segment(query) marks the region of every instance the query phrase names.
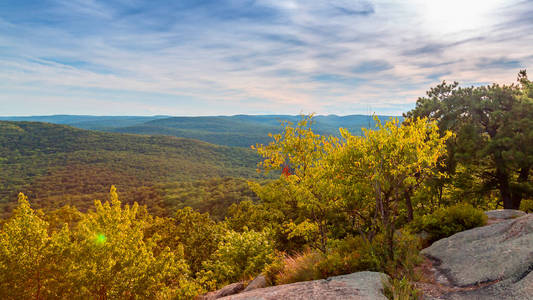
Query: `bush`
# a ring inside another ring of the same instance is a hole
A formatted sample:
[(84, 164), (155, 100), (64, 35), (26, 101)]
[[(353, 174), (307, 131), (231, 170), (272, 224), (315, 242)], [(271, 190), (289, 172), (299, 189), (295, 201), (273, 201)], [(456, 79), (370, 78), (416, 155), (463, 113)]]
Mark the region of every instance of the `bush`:
[(387, 247), (387, 243), (385, 235), (381, 233), (375, 236), (371, 241), (364, 239), (362, 243), (359, 247), (361, 256), (360, 261), (361, 270), (368, 270), (380, 272), (384, 272), (394, 278), (399, 278), (405, 276), (410, 278), (414, 278), (414, 267), (420, 263), (420, 259), (419, 252), (421, 243), (419, 238), (411, 234), (405, 230), (400, 230), (395, 233), (394, 242), (393, 259), (389, 258)]
[(262, 272), (264, 268), (274, 260), (275, 256), (273, 245), (270, 241), (270, 237), (268, 232), (245, 231), (241, 233), (229, 230), (220, 242), (217, 250), (212, 254), (211, 258), (203, 263), (205, 271), (198, 275), (208, 288), (212, 288), (213, 286), (220, 287), (226, 284), (240, 280), (251, 278)]
[(419, 239), (405, 231), (398, 231), (395, 236), (394, 259), (390, 260), (386, 247), (385, 236), (381, 234), (376, 235), (371, 241), (360, 236), (350, 237), (332, 242), (328, 252), (324, 254), (319, 252), (307, 250), (300, 254), (285, 259), (282, 268), (278, 267), (278, 274), (274, 276), (276, 284), (282, 284), (319, 279), (361, 271), (369, 270), (387, 273), (394, 278), (400, 278), (406, 276), (414, 279), (414, 266), (420, 262), (419, 251)]
[(528, 199), (524, 199), (523, 201), (522, 199), (520, 206), (520, 210), (521, 210), (527, 213), (533, 213), (533, 200)]
[(431, 243), (435, 241), (452, 235), (458, 232), (485, 225), (487, 222), (487, 217), (484, 213), (483, 210), (475, 208), (469, 204), (457, 204), (447, 208), (442, 208), (435, 211), (434, 213), (420, 217), (415, 219), (411, 225), (411, 228), (416, 232), (421, 232), (423, 231), (429, 234), (427, 241)]
[(386, 297), (391, 300), (414, 300), (423, 299), (422, 293), (409, 281), (407, 277), (402, 277), (401, 279), (393, 278), (384, 282), (384, 292)]
[(263, 271), (263, 274), (265, 277), (268, 286), (276, 285), (276, 278), (280, 272), (282, 272), (285, 266), (285, 258), (286, 260), (285, 254), (277, 252), (275, 258), (270, 264), (266, 265)]
[(365, 269), (365, 262), (361, 260), (361, 256), (358, 251), (353, 251), (345, 253), (339, 252), (338, 250), (334, 250), (326, 255), (324, 255), (322, 260), (318, 262), (315, 266), (315, 272), (317, 277), (322, 278), (326, 278), (332, 276), (347, 274), (363, 270)]

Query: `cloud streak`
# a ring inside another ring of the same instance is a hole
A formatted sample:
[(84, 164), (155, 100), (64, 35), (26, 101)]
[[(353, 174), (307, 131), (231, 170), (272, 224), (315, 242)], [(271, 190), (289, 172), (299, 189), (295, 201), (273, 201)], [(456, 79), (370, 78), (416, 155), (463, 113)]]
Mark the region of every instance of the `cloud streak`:
[[(454, 19), (454, 14), (446, 14), (448, 19), (442, 19), (423, 1), (390, 2), (380, 1), (277, 1), (271, 0), (167, 1), (86, 1), (44, 0), (32, 2), (8, 1), (0, 10), (0, 110), (2, 115), (21, 115), (61, 113), (131, 115), (198, 115), (317, 112), (323, 114), (367, 113), (369, 109), (384, 114), (398, 114), (413, 107), (416, 98), (441, 80), (454, 80), (471, 84), (490, 82), (511, 83), (519, 69), (533, 65), (533, 37), (528, 34), (533, 28), (533, 19), (524, 16), (533, 11), (533, 1), (486, 1), (480, 15), (466, 20)], [(448, 0), (441, 10), (471, 10), (457, 14), (462, 18), (480, 10), (463, 6), (460, 1)]]

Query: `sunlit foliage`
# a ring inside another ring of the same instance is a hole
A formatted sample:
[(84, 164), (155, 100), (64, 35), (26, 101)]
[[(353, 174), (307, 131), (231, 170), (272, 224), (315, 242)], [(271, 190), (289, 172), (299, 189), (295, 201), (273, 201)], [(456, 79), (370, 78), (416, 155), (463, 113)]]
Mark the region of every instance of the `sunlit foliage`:
[[(413, 215), (413, 209), (410, 196), (428, 176), (432, 175), (440, 157), (446, 153), (445, 142), (451, 135), (449, 131), (442, 137), (440, 136), (435, 122), (429, 122), (425, 119), (409, 119), (400, 125), (397, 120), (393, 120), (383, 125), (377, 119), (377, 128), (373, 130), (364, 130), (363, 137), (353, 136), (348, 131), (341, 130), (343, 137), (346, 141), (340, 149), (335, 160), (335, 166), (339, 181), (345, 188), (346, 200), (356, 203), (355, 207), (361, 212), (370, 207), (374, 209), (374, 216), (378, 216), (379, 222), (375, 226), (380, 227), (386, 235), (389, 248), (388, 254), (393, 258), (393, 250), (394, 234), (398, 220), (401, 215), (402, 204), (411, 220)], [(367, 218), (373, 214), (365, 214)]]
[[(485, 224), (486, 218), (481, 209), (494, 208), (499, 200), (531, 212), (531, 131), (533, 85), (521, 71), (518, 86), (496, 86), (461, 89), (454, 85), (442, 84), (430, 91), (402, 123), (393, 118), (385, 122), (375, 119), (375, 127), (362, 130), (361, 136), (340, 128), (338, 137), (320, 135), (312, 129), (313, 116), (302, 116), (297, 123), (284, 123), (280, 134), (271, 135), (272, 143), (253, 147), (262, 158), (258, 168), (270, 175), (264, 181), (248, 181), (244, 179), (212, 177), (213, 173), (239, 175), (243, 170), (249, 179), (248, 166), (255, 156), (243, 151), (244, 160), (235, 157), (224, 148), (213, 148), (208, 144), (132, 136), (113, 146), (113, 135), (71, 132), (74, 136), (66, 139), (61, 154), (56, 153), (57, 130), (43, 125), (39, 130), (56, 133), (48, 138), (26, 133), (32, 126), (21, 123), (0, 122), (5, 134), (0, 140), (1, 165), (8, 163), (7, 174), (16, 175), (1, 183), (6, 188), (30, 186), (21, 178), (32, 178), (40, 208), (44, 199), (56, 201), (46, 212), (32, 209), (25, 195), (19, 194), (18, 203), (10, 217), (0, 220), (0, 299), (109, 299), (187, 299), (235, 281), (248, 280), (263, 272), (273, 284), (315, 279), (364, 270), (385, 272), (392, 277), (391, 293), (416, 295), (410, 281), (416, 279), (415, 266), (419, 261), (420, 238), (412, 232), (425, 231), (427, 243), (465, 229)], [(113, 185), (107, 202), (97, 201), (90, 208), (85, 200), (102, 197), (92, 189), (103, 184), (106, 179), (129, 180), (136, 190), (119, 197)], [(177, 182), (183, 174), (168, 175), (176, 169), (163, 163), (162, 154), (171, 156), (186, 167), (195, 167), (189, 180)], [(85, 142), (98, 142), (100, 156), (96, 157), (78, 144), (81, 136)], [(69, 172), (69, 162), (73, 160), (97, 167)], [(73, 174), (90, 175), (94, 182), (77, 187)], [(142, 185), (152, 174), (156, 179), (171, 178), (175, 181)], [(51, 159), (47, 163), (62, 161), (60, 169), (46, 169), (42, 159)], [(49, 193), (38, 187), (51, 182), (59, 189)], [(31, 150), (35, 138), (47, 146), (37, 150)], [(182, 157), (190, 151), (199, 151), (198, 158)], [(109, 172), (110, 168), (119, 168), (124, 163), (123, 173)], [(133, 146), (138, 155), (121, 151)], [(22, 147), (13, 147), (13, 140), (21, 140)], [(163, 145), (151, 145), (147, 140), (168, 143)], [(214, 172), (210, 161), (222, 165)], [(73, 130), (60, 126), (62, 134)], [(220, 156), (231, 161), (221, 163)], [(226, 167), (236, 168), (228, 173)]]
[(121, 207), (115, 188), (111, 188), (110, 201), (103, 203), (96, 201), (95, 210), (83, 215), (73, 231), (66, 225), (58, 232), (48, 233), (48, 223), (41, 219), (30, 207), (26, 197), (22, 194), (19, 195), (19, 204), (12, 218), (3, 225), (0, 237), (0, 274), (1, 278), (0, 293), (3, 298), (22, 299), (67, 298), (74, 295), (83, 298), (145, 298), (157, 295), (174, 295), (180, 297), (189, 297), (198, 293), (201, 289), (189, 280), (189, 270), (182, 253), (178, 255), (167, 247), (155, 254), (157, 234), (145, 240), (144, 231), (147, 225), (143, 219), (138, 218), (138, 205)]
[(265, 266), (274, 260), (274, 249), (268, 232), (258, 232), (251, 230), (247, 230), (243, 232), (236, 232), (231, 230), (226, 232), (219, 244), (217, 250), (213, 254), (210, 259), (203, 263), (205, 271), (200, 275), (209, 286), (214, 284), (219, 287), (224, 284), (239, 280), (252, 278), (261, 272)]
[(68, 268), (65, 264), (64, 259), (70, 245), (70, 233), (67, 225), (60, 231), (49, 236), (47, 222), (43, 221), (36, 212), (31, 209), (26, 196), (21, 193), (18, 197), (18, 206), (15, 210), (13, 215), (2, 227), (0, 234), (0, 294), (2, 298), (19, 299), (27, 299), (32, 298), (36, 299), (62, 297), (73, 292), (73, 287), (68, 281), (67, 274)]
[(271, 190), (272, 185), (253, 185), (254, 190), (265, 202), (282, 201), (278, 205), (283, 210), (294, 210), (293, 217), (285, 222), (284, 227), (288, 239), (300, 238), (314, 247), (322, 251), (326, 251), (328, 235), (331, 225), (330, 216), (340, 209), (340, 195), (338, 189), (333, 183), (333, 179), (330, 173), (330, 162), (328, 158), (337, 144), (337, 138), (322, 136), (313, 132), (311, 128), (312, 116), (302, 118), (294, 128), (291, 123), (286, 123), (282, 134), (273, 135), (274, 141), (267, 146), (259, 145), (254, 147), (265, 159), (258, 165), (267, 171), (274, 170), (292, 170), (283, 172), (277, 184), (277, 190)]

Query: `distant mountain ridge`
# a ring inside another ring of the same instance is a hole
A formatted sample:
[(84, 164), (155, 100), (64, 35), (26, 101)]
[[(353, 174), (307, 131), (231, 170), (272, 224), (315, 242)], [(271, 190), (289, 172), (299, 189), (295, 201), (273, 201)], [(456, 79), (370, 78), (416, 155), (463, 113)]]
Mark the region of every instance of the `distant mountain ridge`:
[(0, 120), (7, 121), (43, 122), (55, 124), (67, 125), (83, 129), (100, 130), (104, 128), (109, 128), (131, 126), (162, 118), (167, 118), (170, 116), (102, 116), (80, 115), (52, 115), (48, 116), (8, 116), (0, 117)]
[[(56, 115), (54, 116), (0, 117), (0, 120), (19, 121), (34, 121), (68, 125), (79, 128), (112, 132), (148, 135), (164, 135), (195, 139), (219, 145), (245, 147), (257, 144), (265, 144), (270, 142), (269, 133), (278, 133), (282, 130), (281, 121), (297, 122), (302, 117), (297, 115), (245, 115), (223, 116), (180, 117), (160, 116), (90, 116)], [(340, 126), (356, 134), (360, 134), (363, 127), (371, 127), (375, 125), (371, 115), (349, 115), (345, 116), (329, 115), (317, 115), (313, 127), (316, 132), (325, 135), (338, 135)], [(403, 120), (402, 116), (377, 116), (383, 121), (393, 117)]]

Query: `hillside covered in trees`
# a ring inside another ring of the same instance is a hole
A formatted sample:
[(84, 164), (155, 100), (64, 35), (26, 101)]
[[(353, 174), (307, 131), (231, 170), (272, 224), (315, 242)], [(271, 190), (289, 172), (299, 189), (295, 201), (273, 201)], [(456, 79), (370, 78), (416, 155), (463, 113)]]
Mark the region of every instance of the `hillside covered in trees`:
[[(108, 298), (125, 299), (161, 298), (189, 299), (232, 282), (250, 279), (262, 273), (271, 285), (303, 281), (366, 270), (383, 272), (391, 276), (385, 290), (390, 299), (422, 299), (416, 283), (423, 276), (418, 267), (425, 262), (418, 250), (437, 240), (469, 228), (485, 225), (488, 220), (483, 210), (501, 207), (533, 211), (533, 181), (530, 174), (533, 164), (533, 84), (521, 70), (517, 84), (467, 87), (444, 83), (430, 90), (406, 116), (406, 120), (391, 119), (383, 123), (375, 116), (375, 127), (363, 129), (361, 136), (341, 128), (338, 135), (323, 135), (313, 131), (311, 115), (293, 123), (284, 123), (280, 133), (272, 135), (270, 143), (254, 145), (254, 149), (261, 158), (258, 167), (272, 178), (248, 181), (248, 191), (242, 180), (209, 179), (207, 187), (200, 181), (159, 184), (157, 188), (168, 192), (163, 200), (174, 203), (172, 214), (156, 216), (137, 204), (127, 205), (131, 200), (112, 185), (106, 202), (97, 201), (84, 212), (68, 205), (45, 212), (32, 209), (33, 199), (21, 193), (12, 216), (3, 220), (0, 235), (0, 295), (14, 299)], [(224, 172), (232, 176), (252, 176), (248, 171), (256, 156), (247, 150), (215, 146), (184, 139), (99, 133), (46, 124), (3, 122), (3, 165), (21, 181), (9, 182), (13, 186), (35, 176), (46, 161), (68, 168), (70, 160), (97, 163), (101, 153), (110, 166), (127, 170), (148, 161), (163, 169), (153, 174), (154, 178), (165, 172), (162, 154), (175, 159), (172, 163)], [(219, 199), (197, 208), (207, 212), (201, 213), (188, 206), (191, 199), (196, 204), (207, 199)], [(57, 153), (53, 140), (70, 146)], [(227, 185), (235, 192), (228, 200), (224, 198)], [(94, 157), (87, 154), (91, 145), (98, 145)], [(23, 134), (33, 126), (40, 128), (30, 135)], [(191, 196), (183, 198), (172, 196), (190, 191)], [(39, 140), (40, 149), (31, 148), (33, 140)], [(204, 178), (195, 170), (188, 178)], [(233, 197), (243, 198), (225, 209)], [(208, 164), (219, 164), (219, 168), (209, 169)], [(133, 150), (138, 156), (125, 156)], [(69, 199), (58, 194), (56, 199)]]
[[(174, 117), (156, 116), (152, 117), (78, 116), (60, 115), (56, 116), (14, 117), (0, 117), (0, 120), (49, 122), (50, 123), (67, 125), (80, 128), (114, 132), (150, 135), (165, 135), (195, 139), (220, 145), (243, 147), (247, 148), (258, 143), (265, 144), (270, 141), (268, 133), (281, 133), (281, 123), (285, 121), (296, 122), (300, 120), (301, 116), (285, 115), (244, 115), (200, 117)], [(339, 135), (338, 128), (342, 127), (357, 135), (361, 135), (361, 128), (375, 126), (372, 116), (356, 115), (343, 116), (329, 115), (327, 116), (316, 116), (312, 126), (315, 131), (323, 135)], [(389, 116), (378, 116), (381, 121), (389, 120)]]
[(196, 181), (199, 185), (210, 186), (208, 179), (225, 177), (244, 178), (257, 178), (256, 165), (259, 157), (249, 149), (213, 145), (195, 140), (162, 136), (145, 136), (99, 132), (78, 129), (68, 126), (34, 122), (20, 122), (0, 121), (0, 211), (7, 212), (19, 192), (23, 192), (33, 199), (34, 207), (45, 208), (57, 208), (63, 205), (74, 205), (84, 211), (96, 199), (103, 199), (112, 183), (120, 188), (130, 200), (149, 205), (158, 214), (164, 214), (165, 204), (158, 200), (166, 195), (160, 189), (156, 189), (153, 185), (174, 182), (187, 182)]

